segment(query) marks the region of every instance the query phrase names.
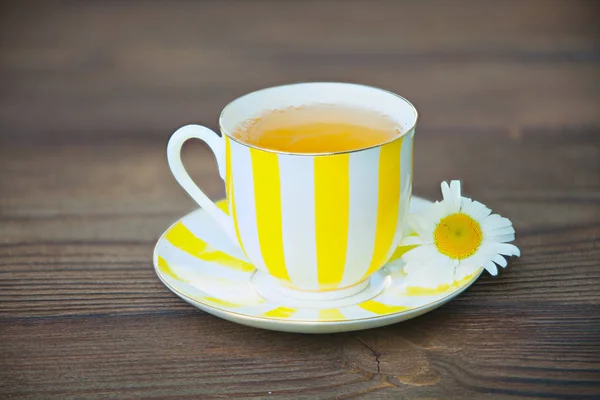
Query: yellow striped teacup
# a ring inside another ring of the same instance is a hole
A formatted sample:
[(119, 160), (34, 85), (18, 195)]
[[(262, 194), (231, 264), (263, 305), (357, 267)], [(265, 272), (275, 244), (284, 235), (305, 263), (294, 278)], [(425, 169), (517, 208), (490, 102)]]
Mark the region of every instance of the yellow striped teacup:
[[(222, 228), (241, 248), (257, 269), (275, 278), (286, 287), (302, 291), (347, 293), (365, 287), (369, 277), (386, 263), (399, 243), (405, 222), (412, 190), (413, 140), (417, 116), (415, 108), (404, 98), (383, 90), (362, 85), (341, 83), (300, 83), (265, 89), (242, 96), (226, 106), (220, 117), (221, 137), (206, 127), (195, 125), (184, 126), (174, 133), (168, 144), (168, 161), (175, 178), (189, 194)], [(371, 109), (392, 118), (401, 128), (403, 134), (386, 143), (366, 149), (332, 154), (293, 154), (258, 148), (242, 142), (231, 135), (239, 124), (268, 110), (311, 104), (320, 103)], [(188, 138), (197, 138), (206, 142), (215, 154), (221, 177), (224, 178), (230, 214), (224, 213), (195, 185), (183, 166), (180, 156), (181, 147)]]

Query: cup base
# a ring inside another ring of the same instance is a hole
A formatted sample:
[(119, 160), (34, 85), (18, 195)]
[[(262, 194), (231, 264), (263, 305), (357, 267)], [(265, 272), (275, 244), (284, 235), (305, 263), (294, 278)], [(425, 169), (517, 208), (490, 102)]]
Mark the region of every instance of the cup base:
[(322, 292), (301, 291), (288, 287), (284, 285), (276, 279), (261, 271), (257, 271), (252, 278), (252, 284), (259, 295), (268, 300), (290, 307), (316, 308), (321, 309), (325, 307), (341, 307), (356, 304), (370, 299), (382, 292), (389, 283), (390, 279), (382, 269), (365, 280), (350, 287), (341, 289)]

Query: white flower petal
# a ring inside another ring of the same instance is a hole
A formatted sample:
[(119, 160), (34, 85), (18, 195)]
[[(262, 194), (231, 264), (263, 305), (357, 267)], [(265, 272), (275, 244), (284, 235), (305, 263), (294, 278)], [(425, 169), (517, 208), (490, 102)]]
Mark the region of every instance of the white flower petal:
[(504, 268), (507, 266), (507, 262), (505, 258), (501, 255), (500, 254), (496, 254), (492, 259), (492, 261)]
[(460, 190), (460, 181), (451, 181), (450, 185), (446, 182), (441, 182), (441, 187), (443, 198), (443, 203), (445, 210), (445, 214), (448, 215), (460, 212), (461, 203)]
[(512, 222), (508, 219), (501, 216), (497, 214), (493, 214), (480, 221), (481, 229), (484, 231), (489, 231), (503, 228), (512, 226)]
[(492, 229), (484, 231), (484, 235), (489, 236), (507, 234), (514, 234), (515, 232), (514, 228), (511, 226), (507, 226), (509, 227), (505, 227), (494, 229)]
[(451, 197), (449, 184), (445, 181), (441, 182), (441, 189), (442, 193), (443, 201), (449, 201), (450, 197)]
[(426, 265), (416, 262), (412, 263), (406, 263), (403, 268), (406, 275), (404, 279), (406, 283), (410, 286), (429, 287), (431, 281), (430, 276), (435, 275), (435, 271), (428, 269), (428, 265)]
[(493, 256), (491, 253), (486, 253), (480, 252), (466, 259), (462, 260), (461, 261), (461, 266), (464, 265), (469, 265), (473, 268), (479, 269), (480, 268), (487, 262), (491, 260)]
[(438, 284), (433, 287), (437, 287), (441, 284), (446, 284), (451, 285), (454, 281), (454, 276), (455, 266), (453, 261), (445, 257), (437, 257), (429, 262), (435, 264), (435, 268), (436, 274), (435, 278), (432, 276), (432, 280)]
[(488, 239), (492, 241), (503, 242), (510, 242), (515, 240), (515, 236), (513, 232), (508, 234), (493, 235), (489, 237), (486, 236), (486, 239)]
[(438, 253), (436, 248), (432, 245), (422, 245), (410, 250), (402, 255), (402, 260), (407, 263), (411, 263), (415, 262), (417, 263), (422, 262), (426, 262)]
[(467, 258), (461, 260), (461, 263), (469, 263), (476, 264), (479, 269), (483, 264), (491, 259), (497, 252), (494, 246), (497, 242), (491, 242), (484, 239), (480, 246), (474, 254)]
[(495, 262), (490, 261), (483, 265), (483, 267), (492, 275), (495, 276), (498, 274), (498, 270), (496, 266), (497, 265), (493, 263)]
[(456, 268), (454, 277), (455, 281), (460, 281), (464, 279), (466, 277), (473, 274), (481, 268), (481, 265), (465, 262), (461, 262), (457, 268)]
[(450, 214), (454, 213), (454, 209), (452, 200), (452, 196), (450, 188), (447, 182), (446, 183), (445, 181), (441, 183), (441, 188), (443, 199), (442, 203), (440, 203), (444, 206), (446, 214)]
[(442, 202), (436, 202), (431, 206), (429, 217), (432, 222), (437, 226), (437, 225), (442, 218), (448, 215), (446, 208), (446, 205)]
[(428, 242), (424, 238), (417, 236), (412, 235), (414, 236), (407, 236), (403, 238), (400, 244), (400, 246), (407, 246), (418, 245), (427, 244)]
[(453, 205), (456, 209), (455, 213), (456, 212), (459, 212), (461, 207), (461, 184), (459, 180), (453, 180), (450, 184), (450, 189), (452, 193), (452, 197)]
[(433, 236), (433, 232), (435, 228), (435, 224), (427, 218), (423, 216), (413, 215), (409, 215), (408, 220), (408, 225), (421, 237), (428, 238)]
[(406, 273), (405, 280), (409, 286), (416, 286), (430, 288), (436, 288), (440, 285), (453, 283), (454, 269), (451, 260), (441, 256), (438, 252), (438, 256), (425, 262), (415, 262), (407, 263), (404, 268), (404, 272)]
[(472, 201), (467, 207), (462, 209), (463, 212), (469, 215), (476, 220), (480, 221), (491, 214), (491, 210), (481, 203), (477, 201)]
[(476, 216), (474, 212), (475, 206), (472, 204), (474, 203), (472, 199), (464, 197), (462, 197), (461, 200), (461, 212), (466, 214), (470, 216), (474, 219), (477, 220)]
[(520, 257), (520, 251), (517, 246), (507, 243), (495, 243), (494, 245), (494, 249), (495, 249), (497, 253), (504, 255), (511, 256), (516, 256)]
[(404, 227), (404, 228), (402, 231), (402, 237), (407, 237), (412, 235), (416, 235), (416, 232), (413, 231), (407, 223)]
[(418, 215), (424, 217), (430, 218), (432, 208), (433, 208), (436, 202), (432, 202), (434, 203), (429, 203), (421, 206), (418, 211), (414, 212), (411, 212), (412, 215)]
[(472, 205), (473, 202), (472, 199), (464, 197), (462, 197), (461, 200), (461, 204), (460, 209), (461, 207), (461, 212), (465, 212), (465, 209), (469, 209)]

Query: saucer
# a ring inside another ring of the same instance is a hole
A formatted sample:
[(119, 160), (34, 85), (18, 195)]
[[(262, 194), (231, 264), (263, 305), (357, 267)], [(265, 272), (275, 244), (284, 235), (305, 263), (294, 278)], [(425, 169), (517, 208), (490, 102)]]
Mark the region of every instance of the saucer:
[[(401, 255), (410, 248), (399, 247), (388, 263), (370, 278), (367, 288), (356, 294), (332, 301), (312, 301), (290, 297), (275, 289), (270, 277), (257, 271), (248, 261), (243, 253), (201, 208), (177, 220), (159, 239), (154, 250), (153, 258), (155, 270), (160, 280), (173, 292), (187, 302), (206, 312), (227, 320), (249, 326), (271, 330), (304, 333), (329, 333), (367, 329), (396, 323), (421, 315), (438, 307), (449, 301), (469, 287), (481, 275), (482, 269), (459, 282), (434, 289), (411, 287), (404, 284)], [(413, 213), (432, 203), (418, 197), (412, 197), (409, 211)], [(216, 204), (225, 211), (227, 204), (222, 200)]]

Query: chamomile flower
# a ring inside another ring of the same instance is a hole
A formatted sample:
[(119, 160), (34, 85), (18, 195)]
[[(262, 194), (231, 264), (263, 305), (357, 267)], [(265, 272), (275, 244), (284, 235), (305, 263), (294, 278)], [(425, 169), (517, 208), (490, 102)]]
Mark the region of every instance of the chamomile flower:
[(481, 203), (461, 196), (460, 181), (452, 181), (449, 186), (445, 181), (441, 185), (443, 201), (435, 203), (420, 213), (410, 215), (408, 223), (415, 234), (406, 237), (402, 242), (401, 246), (416, 246), (402, 255), (407, 285), (434, 288), (446, 284), (451, 284), (475, 273), (483, 267), (492, 275), (497, 275), (498, 271), (496, 264), (502, 267), (507, 267), (506, 256), (520, 256), (520, 251), (515, 245), (506, 243), (515, 240), (515, 232), (511, 221), (496, 214), (491, 214), (491, 210)]

